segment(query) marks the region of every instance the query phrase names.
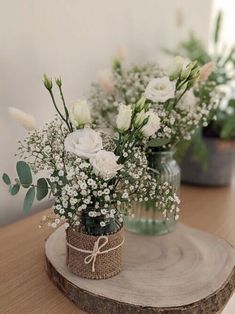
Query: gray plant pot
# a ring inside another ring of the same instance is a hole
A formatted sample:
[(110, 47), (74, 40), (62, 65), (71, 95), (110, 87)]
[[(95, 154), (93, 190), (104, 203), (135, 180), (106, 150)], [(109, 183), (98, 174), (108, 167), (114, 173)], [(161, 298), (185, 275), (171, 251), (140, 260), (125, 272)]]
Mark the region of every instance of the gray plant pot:
[(235, 164), (235, 141), (226, 141), (218, 139), (212, 138), (205, 138), (204, 140), (208, 150), (209, 159), (207, 168), (203, 167), (202, 163), (201, 163), (193, 158), (192, 149), (189, 149), (184, 159), (181, 163), (181, 174), (182, 182), (187, 183), (199, 185), (214, 186), (222, 186), (231, 184), (232, 176)]

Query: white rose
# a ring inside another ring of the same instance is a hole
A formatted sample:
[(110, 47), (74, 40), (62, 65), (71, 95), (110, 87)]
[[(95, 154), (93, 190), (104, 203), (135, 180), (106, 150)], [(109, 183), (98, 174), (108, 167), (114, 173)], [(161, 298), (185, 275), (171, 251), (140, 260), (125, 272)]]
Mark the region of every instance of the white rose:
[(190, 61), (180, 56), (176, 56), (172, 61), (168, 67), (167, 68), (167, 75), (173, 80), (180, 76), (181, 71), (185, 69), (186, 67), (190, 62)]
[(90, 163), (92, 164), (94, 173), (104, 179), (107, 180), (115, 176), (118, 170), (119, 170), (123, 167), (117, 163), (118, 158), (113, 152), (102, 150), (100, 150), (94, 157), (90, 158)]
[(151, 136), (159, 130), (160, 126), (160, 119), (158, 115), (154, 111), (150, 110), (149, 111), (145, 113), (145, 117), (149, 117), (147, 124), (145, 125), (144, 126), (141, 131), (145, 137), (149, 137)]
[(75, 127), (76, 127), (87, 124), (87, 123), (91, 123), (91, 118), (89, 106), (86, 100), (77, 100), (77, 101), (71, 104), (70, 105), (68, 109), (69, 110), (69, 114), (70, 120)]
[(81, 129), (69, 134), (66, 138), (64, 143), (65, 149), (65, 151), (73, 153), (82, 158), (89, 158), (93, 156), (103, 148), (102, 139), (99, 133), (89, 128), (83, 128), (85, 129)]
[(196, 111), (197, 99), (194, 94), (193, 89), (191, 89), (185, 93), (183, 97), (182, 97), (177, 105), (178, 108), (183, 111), (188, 112), (194, 113)]
[(125, 105), (121, 104), (119, 107), (119, 113), (118, 113), (116, 121), (117, 127), (120, 131), (125, 131), (129, 129), (131, 121), (132, 113), (131, 105)]
[(154, 79), (150, 81), (146, 88), (145, 93), (145, 97), (150, 100), (154, 102), (163, 102), (167, 101), (167, 100), (175, 97), (176, 84), (174, 81), (170, 81), (169, 77), (164, 76), (166, 77), (158, 78)]

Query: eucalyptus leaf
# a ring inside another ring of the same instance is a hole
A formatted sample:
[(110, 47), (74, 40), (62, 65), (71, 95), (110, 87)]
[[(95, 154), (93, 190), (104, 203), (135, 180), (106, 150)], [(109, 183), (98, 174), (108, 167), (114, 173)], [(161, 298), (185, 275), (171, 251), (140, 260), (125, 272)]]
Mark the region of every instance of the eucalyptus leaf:
[(15, 185), (11, 185), (9, 188), (9, 192), (12, 196), (16, 195), (19, 191), (20, 189), (20, 185), (18, 184), (13, 184)]
[(28, 213), (32, 206), (33, 202), (35, 198), (35, 187), (31, 187), (27, 192), (24, 200), (24, 205), (23, 209), (25, 213)]
[(170, 139), (162, 138), (164, 139), (153, 139), (148, 142), (148, 146), (151, 147), (157, 147), (165, 145), (169, 143), (170, 141)]
[(11, 181), (9, 177), (5, 172), (2, 176), (2, 178), (4, 182), (6, 185), (10, 185), (11, 183)]
[(18, 161), (16, 167), (17, 173), (20, 181), (23, 187), (28, 188), (32, 183), (32, 175), (31, 170), (29, 166), (26, 162), (22, 161)]
[(48, 193), (48, 184), (46, 180), (47, 179), (41, 178), (39, 180), (38, 178), (37, 185), (37, 200), (39, 201), (46, 197)]

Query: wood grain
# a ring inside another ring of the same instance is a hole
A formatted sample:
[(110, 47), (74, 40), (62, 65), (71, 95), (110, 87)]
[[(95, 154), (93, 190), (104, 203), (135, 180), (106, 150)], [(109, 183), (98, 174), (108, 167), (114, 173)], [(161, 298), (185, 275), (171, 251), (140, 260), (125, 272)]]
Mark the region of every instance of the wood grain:
[(66, 238), (64, 225), (60, 227), (47, 239), (46, 246), (47, 272), (54, 283), (71, 299), (83, 309), (91, 313), (101, 314), (138, 313), (146, 314), (153, 313), (188, 313), (199, 313), (203, 314), (214, 313), (221, 309), (228, 300), (235, 287), (235, 251), (226, 241), (207, 233), (188, 227), (179, 223), (174, 232), (162, 237), (137, 235), (127, 232), (125, 234), (125, 240), (122, 272), (116, 276), (105, 280), (90, 280), (77, 277), (69, 271), (66, 265)]
[[(48, 278), (44, 269), (44, 248), (45, 240), (52, 231), (46, 228), (42, 230), (38, 228), (38, 224), (42, 215), (47, 212), (34, 215), (16, 223), (0, 229), (0, 245), (1, 249), (0, 268), (0, 314), (26, 314), (30, 313), (51, 314), (83, 313), (56, 288)], [(217, 235), (225, 239), (235, 246), (235, 181), (231, 187), (221, 188), (206, 188), (183, 186), (181, 195), (182, 200), (181, 221), (189, 225), (209, 232)]]

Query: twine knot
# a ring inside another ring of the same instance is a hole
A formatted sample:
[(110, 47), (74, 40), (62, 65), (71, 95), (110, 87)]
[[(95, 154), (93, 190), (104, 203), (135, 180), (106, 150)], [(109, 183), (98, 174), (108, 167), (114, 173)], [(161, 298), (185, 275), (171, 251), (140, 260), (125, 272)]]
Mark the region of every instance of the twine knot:
[[(93, 249), (91, 253), (92, 254), (90, 254), (84, 258), (84, 263), (86, 264), (90, 264), (92, 261), (92, 272), (95, 272), (95, 264), (97, 256), (97, 255), (102, 254), (107, 252), (109, 250), (105, 251), (100, 251), (108, 242), (108, 237), (106, 236), (101, 236), (95, 241)], [(102, 240), (104, 240), (104, 242), (100, 244), (101, 239)]]

